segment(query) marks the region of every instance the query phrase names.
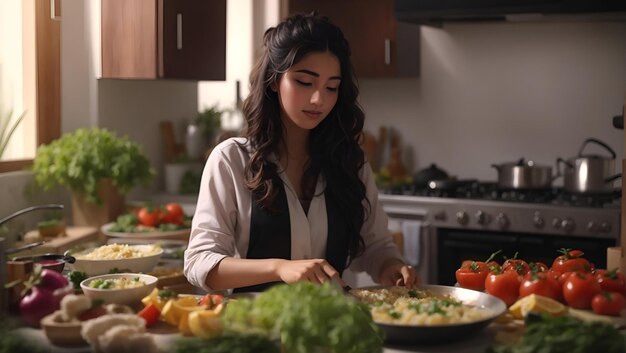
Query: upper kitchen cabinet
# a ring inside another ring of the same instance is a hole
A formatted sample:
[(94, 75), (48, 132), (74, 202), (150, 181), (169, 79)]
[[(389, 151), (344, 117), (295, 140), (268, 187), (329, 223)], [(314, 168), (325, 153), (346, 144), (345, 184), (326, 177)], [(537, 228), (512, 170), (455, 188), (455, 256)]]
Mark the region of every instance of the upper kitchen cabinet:
[(102, 78), (143, 79), (225, 80), (226, 72), (226, 0), (107, 0), (101, 2), (101, 26)]
[(394, 18), (394, 0), (283, 0), (282, 15), (315, 11), (330, 18), (332, 22), (339, 26), (348, 40), (352, 51), (352, 61), (359, 78), (382, 78), (419, 76), (419, 25), (407, 23), (400, 23)]

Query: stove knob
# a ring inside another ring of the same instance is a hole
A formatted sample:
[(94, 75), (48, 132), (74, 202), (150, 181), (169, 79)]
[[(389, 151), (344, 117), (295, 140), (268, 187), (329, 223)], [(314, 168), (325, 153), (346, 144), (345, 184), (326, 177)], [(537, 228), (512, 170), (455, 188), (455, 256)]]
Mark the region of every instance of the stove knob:
[(533, 218), (533, 226), (536, 228), (543, 228), (544, 224), (545, 226), (545, 222), (544, 219), (539, 215), (541, 214), (536, 213)]
[(510, 223), (508, 219), (504, 213), (500, 213), (496, 216), (496, 220), (498, 224), (498, 226), (502, 229), (507, 229)]
[(462, 211), (460, 211), (456, 213), (456, 218), (458, 223), (462, 225), (466, 225), (468, 223), (469, 219), (469, 218), (466, 212)]
[(561, 224), (561, 219), (557, 218), (554, 218), (552, 221), (552, 225), (555, 229), (559, 229), (561, 227), (562, 223)]
[(610, 223), (606, 222), (602, 222), (600, 226), (600, 230), (603, 232), (607, 233), (611, 231), (612, 229), (612, 227)]
[(475, 217), (479, 225), (486, 225), (488, 222), (489, 221), (488, 216), (484, 211), (480, 210), (476, 212)]
[(445, 211), (437, 211), (433, 216), (434, 219), (438, 221), (445, 221), (446, 217), (446, 215)]
[(598, 230), (598, 226), (597, 226), (596, 222), (592, 221), (589, 221), (587, 225), (587, 227), (588, 231), (592, 232), (596, 232)]
[(573, 220), (569, 218), (565, 218), (561, 223), (561, 227), (567, 232), (571, 232), (575, 228), (575, 224)]

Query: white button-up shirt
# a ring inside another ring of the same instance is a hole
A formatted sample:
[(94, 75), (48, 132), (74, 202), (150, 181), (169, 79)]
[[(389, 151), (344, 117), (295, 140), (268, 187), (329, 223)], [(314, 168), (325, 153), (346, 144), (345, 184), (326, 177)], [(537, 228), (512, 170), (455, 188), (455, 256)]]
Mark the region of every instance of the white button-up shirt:
[[(212, 290), (205, 283), (208, 273), (225, 257), (237, 257), (246, 258), (250, 233), (252, 193), (244, 184), (245, 167), (249, 159), (249, 153), (238, 145), (246, 142), (245, 138), (230, 138), (214, 148), (204, 168), (189, 244), (184, 257), (184, 273), (191, 284), (209, 291)], [(286, 174), (279, 167), (279, 175), (285, 187), (291, 226), (291, 259), (306, 259), (325, 258), (328, 226), (324, 193), (325, 181), (323, 177), (318, 177), (316, 189), (307, 214), (303, 210), (296, 193)], [(366, 187), (366, 194), (371, 206), (370, 216), (365, 219), (361, 232), (365, 245), (364, 253), (352, 261), (351, 269), (355, 271), (367, 271), (374, 279), (378, 278), (381, 265), (390, 258), (403, 259), (393, 241), (387, 228), (388, 219), (378, 200), (378, 193), (370, 165), (366, 163), (360, 172), (360, 177)]]

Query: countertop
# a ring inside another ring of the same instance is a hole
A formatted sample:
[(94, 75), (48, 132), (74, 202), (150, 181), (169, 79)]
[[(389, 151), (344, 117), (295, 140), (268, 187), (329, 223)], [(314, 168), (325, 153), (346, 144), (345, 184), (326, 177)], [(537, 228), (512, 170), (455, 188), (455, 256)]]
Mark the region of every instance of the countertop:
[[(491, 344), (498, 328), (497, 324), (493, 324), (472, 337), (450, 343), (416, 346), (408, 346), (384, 345), (383, 353), (453, 353), (457, 352), (461, 353), (483, 353)], [(67, 348), (51, 345), (45, 336), (42, 330), (30, 328), (21, 328), (17, 330), (21, 335), (48, 348), (50, 353), (86, 353), (91, 352), (90, 347), (79, 347)], [(167, 351), (166, 347), (173, 343), (177, 339), (181, 337), (179, 333), (173, 331), (169, 333), (165, 332), (154, 333), (155, 340), (158, 347), (163, 351)]]

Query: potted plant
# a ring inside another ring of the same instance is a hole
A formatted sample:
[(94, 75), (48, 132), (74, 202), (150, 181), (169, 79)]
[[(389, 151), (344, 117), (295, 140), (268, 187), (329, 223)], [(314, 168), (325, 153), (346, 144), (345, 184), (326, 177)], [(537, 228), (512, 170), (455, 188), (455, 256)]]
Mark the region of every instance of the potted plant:
[(219, 130), (221, 126), (221, 118), (222, 112), (215, 105), (198, 113), (193, 121), (187, 127), (185, 137), (185, 146), (189, 157), (194, 160), (197, 160), (204, 156), (207, 149), (211, 147), (216, 134)]
[(114, 133), (102, 128), (92, 128), (88, 129), (80, 129), (65, 135), (47, 145), (39, 146), (32, 166), (37, 184), (47, 190), (58, 184), (69, 188), (72, 192), (73, 224), (81, 225), (99, 226), (114, 219), (125, 210), (124, 195), (134, 187), (140, 185), (145, 185), (154, 177), (155, 172), (138, 144), (129, 140), (126, 136), (120, 137)]

